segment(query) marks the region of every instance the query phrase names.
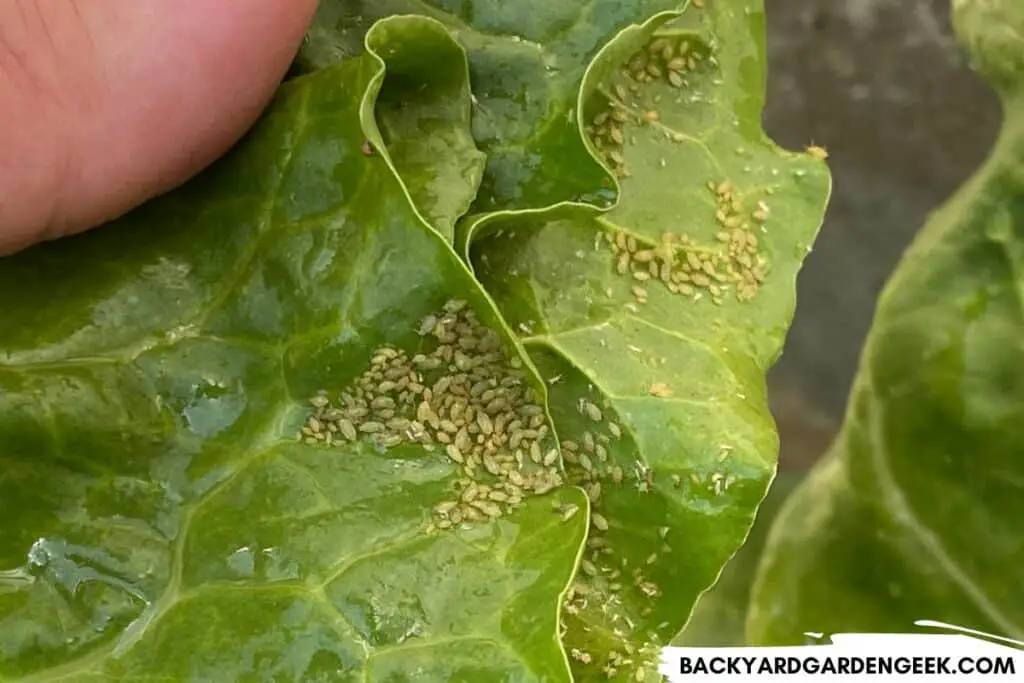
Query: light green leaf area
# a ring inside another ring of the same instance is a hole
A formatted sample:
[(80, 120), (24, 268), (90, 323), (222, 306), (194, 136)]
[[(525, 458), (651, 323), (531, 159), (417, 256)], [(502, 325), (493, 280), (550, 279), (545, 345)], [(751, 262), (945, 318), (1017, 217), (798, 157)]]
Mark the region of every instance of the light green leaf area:
[(383, 23), (373, 29), (370, 47), (387, 60), (387, 72), (374, 109), (381, 138), (416, 207), (422, 211), (425, 219), (443, 235), (449, 243), (453, 242), (455, 221), (470, 208), (481, 182), (486, 162), (486, 155), (477, 149), (471, 133), (471, 99), (465, 52), (447, 36), (433, 44), (433, 49), (413, 52), (405, 48), (406, 33), (403, 24)]
[[(425, 18), (398, 18), (379, 23), (367, 40), (399, 77), (384, 79), (385, 64), (371, 53), (284, 84), (265, 116), (230, 154), (189, 184), (96, 231), (0, 260), (0, 629), (0, 681), (570, 681), (568, 665), (558, 642), (557, 605), (573, 570), (586, 530), (586, 514), (564, 521), (551, 506), (587, 504), (580, 489), (566, 488), (526, 501), (498, 519), (427, 534), (434, 505), (450, 496), (459, 472), (443, 453), (409, 441), (387, 449), (367, 435), (323, 445), (293, 438), (311, 414), (310, 397), (323, 388), (334, 398), (370, 365), (375, 349), (386, 344), (410, 354), (429, 353), (438, 341), (418, 333), (423, 319), (459, 298), (511, 348), (513, 339), (460, 259), (415, 210), (401, 181), (373, 119), (379, 88), (413, 87), (414, 107), (456, 97), (433, 111), (439, 125), (468, 139), (466, 60), (443, 27)], [(465, 202), (471, 180), (453, 194), (429, 203), (424, 213), (440, 225), (452, 226)], [(401, 111), (401, 98), (388, 96), (391, 144), (408, 152), (419, 145)], [(403, 171), (415, 170), (410, 151)]]
[(561, 440), (569, 478), (587, 488), (594, 510), (584, 561), (563, 609), (567, 632), (564, 638), (578, 680), (627, 680), (652, 673), (657, 649), (682, 629), (698, 596), (713, 584), (722, 567), (742, 543), (774, 473), (778, 443), (765, 398), (765, 374), (778, 355), (793, 312), (796, 273), (820, 225), (831, 183), (825, 165), (807, 155), (783, 152), (766, 138), (759, 125), (764, 85), (764, 25), (760, 3), (720, 3), (667, 24), (674, 15), (658, 15), (642, 26), (626, 29), (602, 51), (586, 75), (578, 109), (592, 149), (620, 174), (620, 201), (607, 213), (583, 204), (565, 204), (547, 209), (499, 212), (470, 220), (462, 232), (476, 273), (548, 383), (549, 408)]
[(614, 186), (587, 153), (576, 126), (577, 98), (584, 71), (601, 48), (628, 25), (643, 22), (659, 11), (679, 9), (686, 4), (683, 0), (611, 0), (539, 2), (522, 0), (323, 0), (296, 65), (300, 71), (314, 69), (361, 52), (363, 34), (380, 18), (396, 14), (423, 14), (444, 23), (468, 53), (474, 98), (473, 135), (479, 148), (487, 154), (487, 168), (473, 209), (476, 213), (498, 209), (539, 207), (573, 199), (605, 206), (614, 198)]
[(780, 473), (772, 483), (767, 495), (758, 508), (755, 522), (741, 548), (727, 563), (715, 584), (700, 597), (686, 626), (672, 641), (671, 645), (686, 647), (741, 647), (746, 645), (746, 621), (750, 605), (751, 591), (765, 542), (773, 521), (785, 500), (802, 478), (802, 473)]
[(1024, 319), (1021, 308), (1024, 292), (1024, 69), (1024, 7), (1013, 0), (963, 0), (953, 3), (957, 30), (982, 74), (1001, 92), (1006, 118), (1001, 136), (984, 165), (927, 223), (895, 271), (880, 300), (851, 395), (845, 424), (831, 451), (790, 498), (774, 524), (758, 574), (747, 629), (752, 643), (799, 643), (804, 632), (910, 632), (919, 619), (936, 620), (1024, 640), (1024, 579), (1019, 569), (1024, 561)]

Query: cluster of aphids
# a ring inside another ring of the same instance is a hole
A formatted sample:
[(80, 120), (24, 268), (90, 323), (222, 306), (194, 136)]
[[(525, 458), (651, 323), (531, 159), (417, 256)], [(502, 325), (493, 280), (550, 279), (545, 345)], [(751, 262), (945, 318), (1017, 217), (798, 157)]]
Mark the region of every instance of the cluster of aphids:
[(369, 368), (350, 386), (339, 393), (337, 403), (325, 391), (310, 399), (315, 410), (297, 437), (310, 444), (338, 445), (366, 439), (384, 449), (412, 443), (447, 458), (460, 472), (452, 497), (437, 504), (427, 532), (451, 528), (462, 523), (499, 518), (520, 505), (527, 496), (546, 493), (562, 484), (559, 453), (550, 434), (545, 412), (527, 383), (521, 360), (508, 354), (498, 334), (482, 325), (464, 301), (449, 301), (440, 314), (427, 316), (419, 328), (420, 335), (433, 338), (431, 351), (412, 354), (386, 345), (374, 350)]
[(728, 182), (712, 183), (708, 185), (715, 197), (716, 207), (715, 217), (720, 227), (715, 236), (718, 245), (700, 246), (689, 236), (665, 232), (657, 244), (619, 230), (605, 232), (606, 240), (615, 255), (615, 270), (620, 275), (628, 276), (634, 281), (632, 292), (638, 305), (648, 302), (648, 284), (660, 281), (671, 293), (691, 296), (697, 300), (706, 292), (715, 304), (721, 304), (725, 296), (733, 289), (738, 300), (745, 301), (755, 297), (766, 276), (767, 262), (759, 252), (759, 241), (754, 226), (761, 227), (769, 217), (768, 205), (760, 200), (755, 210), (749, 213)]
[[(641, 104), (637, 101), (642, 88), (647, 83), (665, 81), (674, 88), (685, 88), (689, 85), (686, 74), (697, 68), (707, 57), (694, 48), (688, 39), (677, 37), (659, 37), (650, 42), (646, 49), (635, 53), (622, 69), (626, 85), (617, 83), (607, 95), (609, 106), (595, 114), (586, 128), (586, 132), (618, 177), (625, 178), (630, 176), (622, 150), (624, 145), (632, 141), (627, 128), (628, 124), (651, 125), (659, 121), (660, 116), (657, 110)], [(666, 130), (667, 138), (677, 142), (685, 141), (686, 137)], [(655, 95), (650, 103), (656, 105), (660, 100), (660, 95)]]
[[(638, 598), (652, 603), (662, 592), (646, 574), (663, 554), (671, 552), (667, 539), (669, 530), (666, 526), (658, 530), (659, 547), (642, 561), (630, 565), (625, 556), (618, 552), (608, 532), (614, 532), (613, 523), (601, 512), (604, 506), (603, 488), (610, 485), (635, 487), (640, 493), (650, 493), (654, 484), (653, 471), (643, 461), (635, 460), (625, 470), (609, 453), (624, 437), (624, 430), (607, 411), (585, 397), (577, 400), (577, 410), (588, 424), (576, 439), (565, 439), (561, 443), (568, 482), (584, 488), (591, 505), (590, 528), (578, 576), (567, 592), (562, 606), (563, 618), (577, 617), (587, 623), (596, 620), (604, 624), (620, 645), (596, 656), (578, 647), (570, 647), (569, 654), (578, 663), (599, 668), (605, 676), (612, 678), (631, 671), (643, 681), (651, 661), (656, 661), (656, 650), (647, 651), (632, 644), (651, 640), (656, 634), (647, 633), (630, 618), (623, 596), (630, 593), (629, 605), (636, 605)], [(576, 513), (575, 506), (565, 505), (559, 509), (567, 519)], [(648, 604), (640, 609), (640, 617), (650, 616), (652, 607)], [(570, 622), (562, 621), (562, 636), (567, 635)]]

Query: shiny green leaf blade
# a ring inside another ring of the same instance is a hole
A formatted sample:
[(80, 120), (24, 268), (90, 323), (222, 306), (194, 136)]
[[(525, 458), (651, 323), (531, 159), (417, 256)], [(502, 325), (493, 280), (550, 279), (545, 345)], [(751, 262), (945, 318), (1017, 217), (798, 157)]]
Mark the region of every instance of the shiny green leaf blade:
[(910, 632), (916, 620), (928, 618), (1024, 641), (1024, 585), (1019, 568), (1024, 560), (1024, 362), (1022, 298), (1024, 291), (1024, 180), (1024, 6), (1014, 0), (960, 0), (953, 3), (958, 32), (982, 74), (1001, 91), (1006, 117), (1002, 134), (985, 164), (927, 223), (895, 271), (880, 300), (850, 398), (846, 419), (836, 444), (787, 503), (774, 525), (759, 572), (747, 628), (751, 641), (768, 644), (798, 642), (804, 632)]
[(368, 47), (388, 62), (385, 80), (375, 103), (375, 114), (383, 142), (415, 205), (450, 244), (453, 240), (455, 223), (469, 208), (476, 196), (486, 163), (486, 156), (476, 148), (470, 125), (471, 98), (465, 54), (446, 32), (434, 30), (419, 39), (423, 48), (413, 53), (401, 47), (410, 37), (408, 22), (390, 28), (385, 23), (372, 32)]
[(746, 620), (750, 605), (751, 591), (768, 532), (782, 504), (802, 478), (802, 473), (780, 473), (772, 483), (767, 495), (757, 509), (757, 516), (748, 536), (736, 554), (729, 560), (715, 584), (700, 597), (686, 626), (672, 641), (672, 645), (687, 647), (741, 647), (746, 645)]
[(447, 0), (386, 0), (378, 3), (359, 0), (325, 0), (321, 4), (297, 63), (300, 69), (315, 69), (360, 52), (363, 33), (380, 17), (407, 13), (424, 14), (445, 23), (468, 52), (474, 93), (473, 130), (478, 147), (487, 154), (487, 167), (474, 209), (476, 213), (498, 209), (540, 207), (571, 199), (605, 205), (615, 197), (613, 187), (581, 143), (576, 122), (576, 102), (583, 74), (597, 52), (625, 26), (644, 21), (659, 11), (679, 9), (686, 3), (681, 0), (595, 0), (591, 2), (534, 2), (527, 0), (474, 0), (466, 2)]
[(474, 270), (548, 383), (550, 412), (561, 439), (569, 478), (586, 486), (596, 514), (582, 568), (564, 609), (569, 650), (577, 680), (626, 680), (649, 673), (656, 646), (667, 643), (683, 626), (698, 596), (713, 584), (723, 565), (742, 543), (774, 472), (778, 441), (765, 399), (765, 374), (778, 355), (793, 312), (796, 274), (821, 222), (831, 183), (824, 164), (808, 155), (781, 152), (758, 126), (764, 86), (763, 17), (759, 2), (720, 4), (667, 23), (674, 15), (657, 15), (644, 25), (626, 29), (600, 53), (585, 78), (579, 109), (592, 148), (619, 174), (620, 202), (606, 213), (581, 204), (529, 211), (504, 211), (473, 219), (464, 232)]
[[(494, 521), (428, 534), (435, 504), (451, 496), (459, 469), (438, 450), (407, 441), (390, 448), (368, 437), (339, 439), (329, 449), (312, 436), (310, 397), (323, 388), (333, 397), (364, 371), (381, 345), (428, 354), (433, 341), (419, 330), (423, 320), (458, 298), (510, 346), (514, 341), (465, 266), (437, 232), (420, 219), (387, 154), (365, 155), (364, 141), (386, 149), (374, 123), (374, 103), (384, 77), (384, 66), (370, 54), (286, 83), (261, 121), (229, 155), (192, 182), (108, 226), (0, 261), (0, 646), (0, 681), (411, 680), (421, 671), (440, 680), (570, 681), (569, 669), (558, 639), (557, 608), (585, 538), (586, 516), (562, 520), (551, 505), (587, 505), (580, 490), (569, 488), (532, 499)], [(432, 73), (417, 83), (454, 95), (465, 90), (465, 60), (440, 24), (421, 18), (398, 18), (379, 23), (367, 38), (414, 79), (413, 63), (432, 69), (441, 51), (456, 61), (445, 80)]]

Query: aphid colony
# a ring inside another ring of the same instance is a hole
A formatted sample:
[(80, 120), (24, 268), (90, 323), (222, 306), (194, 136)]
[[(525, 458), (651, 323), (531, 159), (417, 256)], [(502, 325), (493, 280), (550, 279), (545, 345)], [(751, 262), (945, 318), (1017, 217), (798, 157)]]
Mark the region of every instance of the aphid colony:
[[(675, 88), (686, 88), (689, 84), (685, 74), (692, 71), (708, 58), (687, 40), (674, 37), (658, 37), (651, 41), (645, 50), (639, 51), (632, 56), (622, 70), (628, 85), (614, 84), (613, 93), (606, 93), (610, 105), (594, 116), (586, 131), (597, 148), (619, 178), (625, 178), (630, 176), (622, 151), (624, 145), (631, 139), (627, 131), (627, 124), (651, 125), (659, 121), (660, 115), (656, 110), (640, 105), (636, 100), (644, 84), (665, 81)], [(685, 137), (666, 130), (666, 136), (676, 142), (684, 141)], [(660, 96), (655, 96), (655, 103), (660, 100)]]
[[(570, 647), (569, 655), (580, 664), (597, 666), (608, 679), (630, 671), (641, 681), (657, 658), (658, 635), (653, 632), (642, 633), (640, 626), (631, 619), (621, 597), (624, 592), (632, 593), (628, 604), (635, 606), (637, 599), (653, 602), (661, 593), (659, 587), (647, 578), (646, 573), (662, 554), (672, 552), (667, 542), (668, 527), (658, 530), (660, 548), (635, 566), (630, 566), (627, 558), (616, 554), (608, 535), (611, 522), (602, 514), (604, 489), (611, 485), (633, 485), (640, 493), (651, 493), (654, 474), (647, 465), (637, 460), (626, 471), (614, 461), (610, 451), (623, 437), (623, 429), (606, 414), (607, 408), (603, 409), (585, 397), (577, 400), (577, 410), (584, 420), (592, 424), (591, 428), (584, 430), (578, 440), (564, 440), (561, 444), (568, 482), (584, 489), (591, 503), (591, 524), (579, 574), (568, 590), (563, 603), (563, 618), (581, 616), (572, 622), (575, 628), (587, 629), (586, 623), (604, 623), (620, 645), (603, 654), (604, 660), (595, 661), (595, 655), (577, 647)], [(576, 506), (569, 505), (556, 509), (566, 520), (577, 514)], [(647, 617), (653, 609), (649, 605), (641, 609), (640, 616)], [(562, 621), (562, 637), (568, 633), (568, 623)], [(633, 644), (638, 641), (646, 641), (646, 645), (637, 649)], [(589, 610), (595, 613), (584, 617)]]
[(440, 314), (426, 317), (418, 333), (437, 339), (432, 352), (411, 354), (387, 345), (374, 350), (369, 368), (340, 394), (337, 404), (323, 391), (310, 400), (315, 410), (296, 437), (310, 444), (339, 445), (367, 438), (383, 449), (413, 442), (450, 460), (460, 471), (452, 497), (434, 506), (434, 521), (427, 525), (427, 533), (475, 521), (498, 518), (520, 505), (526, 496), (546, 493), (562, 484), (558, 453), (551, 438), (543, 407), (535, 402), (519, 358), (509, 357), (498, 334), (482, 325), (464, 301), (449, 301)]
[[(755, 297), (766, 275), (767, 263), (760, 253), (756, 228), (762, 228), (770, 215), (765, 201), (759, 201), (756, 208), (749, 210), (728, 182), (708, 183), (715, 198), (715, 217), (718, 224), (717, 244), (701, 245), (685, 234), (663, 232), (658, 244), (616, 230), (605, 234), (616, 256), (615, 267), (617, 273), (632, 278), (631, 293), (637, 305), (648, 303), (648, 286), (659, 280), (670, 292), (699, 299), (707, 294), (713, 303), (720, 304), (732, 292), (740, 302)], [(620, 178), (630, 176), (622, 150), (633, 138), (627, 133), (630, 125), (659, 125), (660, 113), (637, 102), (645, 84), (664, 80), (677, 89), (689, 86), (685, 75), (706, 61), (714, 64), (714, 58), (703, 45), (692, 44), (685, 38), (662, 36), (653, 39), (646, 48), (632, 55), (623, 69), (629, 87), (617, 83), (607, 95), (608, 107), (595, 115), (587, 130), (594, 144)], [(687, 140), (686, 136), (665, 128), (665, 137), (676, 142)], [(654, 95), (655, 104), (661, 96)]]
[(753, 226), (763, 224), (769, 217), (769, 206), (763, 201), (759, 201), (756, 209), (748, 214), (740, 197), (736, 195), (728, 182), (710, 183), (709, 188), (715, 197), (715, 217), (720, 227), (716, 234), (717, 246), (701, 246), (688, 236), (669, 232), (662, 233), (659, 243), (655, 244), (619, 230), (605, 231), (605, 237), (615, 256), (615, 269), (618, 274), (633, 278), (632, 293), (638, 304), (645, 304), (648, 300), (647, 284), (660, 281), (672, 294), (680, 294), (698, 299), (706, 292), (714, 303), (721, 304), (725, 296), (733, 289), (739, 302), (752, 299), (757, 293), (766, 276), (767, 262), (758, 250), (759, 242)]

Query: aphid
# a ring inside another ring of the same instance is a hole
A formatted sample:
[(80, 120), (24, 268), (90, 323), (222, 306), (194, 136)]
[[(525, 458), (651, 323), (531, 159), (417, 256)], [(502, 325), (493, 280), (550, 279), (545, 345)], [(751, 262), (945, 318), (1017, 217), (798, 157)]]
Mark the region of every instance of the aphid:
[(473, 443), (467, 429), (464, 425), (457, 433), (452, 444), (461, 451), (469, 451), (472, 447)]
[(527, 404), (518, 409), (518, 413), (524, 417), (531, 417), (544, 414), (544, 410), (541, 406), (534, 404)]
[(418, 406), (416, 416), (417, 421), (422, 423), (431, 422), (430, 418), (433, 417), (436, 421), (436, 416), (433, 412), (428, 401), (424, 400)]
[(595, 449), (595, 443), (593, 435), (589, 431), (584, 433), (583, 437), (584, 447), (585, 450), (590, 453), (593, 453)]
[(606, 531), (609, 527), (607, 520), (599, 513), (592, 513), (591, 521), (594, 527), (600, 531)]
[(648, 51), (652, 56), (662, 52), (666, 47), (671, 47), (671, 44), (668, 38), (662, 37), (653, 40), (648, 46)]
[(621, 129), (613, 127), (609, 131), (609, 135), (614, 142), (619, 145), (624, 144), (624, 137), (622, 133)]
[(616, 268), (616, 270), (619, 275), (625, 275), (629, 270), (631, 255), (627, 252), (622, 252), (619, 257)]
[(395, 400), (386, 396), (380, 396), (372, 400), (371, 407), (377, 409), (393, 409), (395, 406)]
[(579, 508), (576, 504), (570, 504), (565, 506), (562, 510), (561, 515), (563, 521), (567, 521), (570, 519), (578, 512)]
[(653, 250), (645, 249), (646, 250), (641, 250), (634, 254), (633, 254), (632, 258), (636, 261), (642, 263), (646, 263), (650, 261), (655, 258), (655, 253)]
[(549, 467), (553, 465), (557, 462), (559, 454), (557, 449), (550, 449), (545, 455), (543, 459), (543, 464), (545, 467)]
[(483, 412), (478, 412), (476, 418), (477, 424), (482, 432), (486, 435), (492, 434), (494, 430), (493, 424), (489, 416)]
[(465, 464), (465, 459), (462, 453), (459, 448), (452, 444), (446, 445), (445, 451), (449, 458), (453, 461), (460, 464)]
[(655, 382), (650, 385), (648, 392), (650, 395), (662, 398), (669, 398), (674, 394), (667, 384), (659, 382)]
[(610, 433), (616, 438), (621, 438), (621, 430), (618, 424), (614, 422), (609, 422), (607, 426)]
[(497, 504), (483, 500), (477, 500), (472, 503), (474, 507), (482, 512), (490, 518), (498, 518), (502, 516), (501, 508)]
[(805, 152), (814, 159), (823, 160), (827, 159), (829, 155), (827, 151), (824, 147), (813, 144), (805, 148)]
[(436, 512), (440, 515), (446, 515), (452, 510), (457, 507), (458, 503), (455, 501), (443, 501), (437, 504), (434, 508)]
[(592, 421), (599, 422), (604, 418), (602, 412), (598, 406), (588, 401), (584, 403), (584, 412)]
[(385, 425), (379, 422), (372, 421), (368, 421), (360, 424), (358, 428), (359, 431), (365, 433), (376, 433), (385, 430)]
[(592, 461), (588, 455), (584, 453), (578, 455), (578, 461), (581, 466), (585, 471), (589, 472), (593, 470), (593, 466)]
[(659, 120), (660, 116), (658, 112), (653, 110), (648, 110), (641, 115), (641, 119), (643, 123), (651, 123), (655, 122)]

